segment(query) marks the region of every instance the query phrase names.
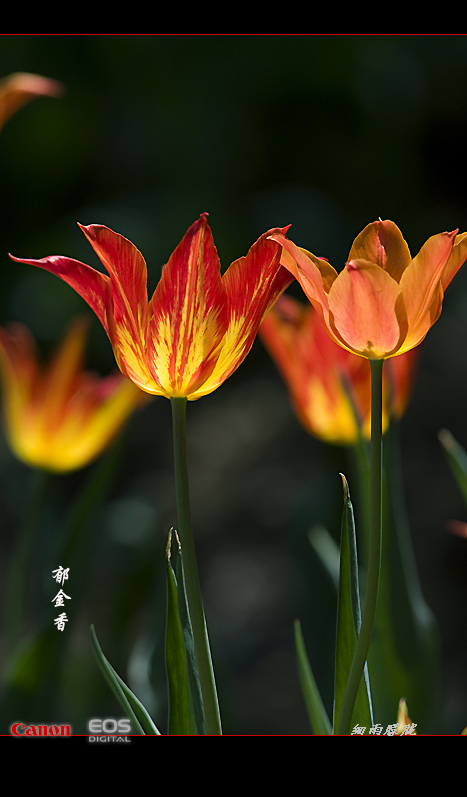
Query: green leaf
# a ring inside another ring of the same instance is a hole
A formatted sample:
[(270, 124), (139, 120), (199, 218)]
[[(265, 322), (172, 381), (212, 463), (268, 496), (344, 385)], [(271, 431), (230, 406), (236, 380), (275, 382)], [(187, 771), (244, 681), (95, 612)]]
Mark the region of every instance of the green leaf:
[(462, 447), (454, 438), (450, 432), (446, 430), (441, 430), (438, 436), (445, 452), (448, 463), (457, 482), (467, 505), (467, 453)]
[(191, 694), (190, 684), (184, 638), (178, 610), (178, 587), (175, 575), (169, 561), (167, 576), (168, 598), (166, 636), (166, 664), (168, 681), (169, 701), (169, 735), (197, 735), (197, 731)]
[(95, 633), (94, 626), (91, 626), (90, 630), (92, 642), (99, 666), (111, 688), (131, 722), (134, 728), (139, 735), (161, 735), (145, 708), (116, 672), (104, 655), (99, 644)]
[(333, 584), (337, 591), (339, 580), (339, 561), (340, 557), (339, 548), (337, 544), (327, 529), (320, 525), (316, 525), (309, 532), (308, 537), (311, 545), (322, 564), (325, 570), (329, 575)]
[(186, 598), (182, 551), (177, 536), (178, 546), (176, 556), (176, 573), (173, 569), (170, 560), (171, 535), (167, 546), (168, 560), (168, 599), (166, 641), (166, 663), (169, 691), (169, 734), (174, 735), (206, 735), (205, 716), (197, 663), (195, 654), (192, 628)]
[[(345, 477), (341, 474), (344, 492), (344, 503), (341, 530), (340, 565), (337, 617), (334, 706), (333, 727), (337, 727), (342, 703), (353, 658), (361, 622), (359, 583), (354, 515), (348, 485)], [(373, 725), (373, 720), (367, 670), (365, 666), (352, 717), (352, 725), (359, 725), (369, 729)]]
[(314, 734), (319, 735), (330, 735), (332, 732), (331, 725), (322, 701), (307, 655), (299, 621), (297, 620), (294, 626), (295, 644), (298, 666), (300, 680), (309, 718)]

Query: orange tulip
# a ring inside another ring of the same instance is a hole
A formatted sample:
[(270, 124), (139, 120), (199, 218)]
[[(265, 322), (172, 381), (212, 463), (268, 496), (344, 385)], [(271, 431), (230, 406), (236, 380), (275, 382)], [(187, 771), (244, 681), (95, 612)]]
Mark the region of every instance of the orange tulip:
[(447, 232), (435, 235), (428, 239), (416, 256), (412, 257), (399, 229), (393, 222), (379, 220), (368, 225), (354, 241), (345, 268), (339, 273), (325, 260), (297, 246), (279, 233), (271, 237), (283, 247), (282, 265), (292, 273), (321, 317), (329, 334), (336, 343), (348, 350), (369, 359), (384, 359), (407, 352), (419, 344), (440, 315), (445, 290), (467, 257), (467, 233)]
[(294, 278), (280, 264), (281, 247), (269, 238), (276, 233), (284, 238), (285, 229), (275, 229), (261, 236), (246, 255), (233, 263), (221, 278), (220, 264), (206, 216), (202, 215), (189, 229), (163, 269), (161, 278), (149, 304), (147, 293), (147, 268), (142, 255), (131, 242), (104, 226), (80, 227), (108, 272), (107, 276), (80, 262), (59, 255), (37, 260), (11, 258), (16, 261), (32, 264), (55, 274), (75, 289), (96, 313), (108, 334), (120, 371), (146, 392), (167, 397), (183, 397), (194, 400), (215, 390), (230, 376), (247, 356), (264, 315)]
[(34, 74), (19, 72), (10, 75), (0, 80), (0, 130), (8, 119), (24, 105), (35, 97), (43, 96), (58, 97), (63, 93), (64, 87), (60, 82)]
[[(292, 404), (299, 420), (307, 431), (325, 442), (346, 445), (356, 443), (361, 434), (369, 439), (371, 431), (371, 379), (369, 362), (334, 343), (327, 333), (321, 320), (311, 304), (304, 304), (285, 294), (278, 301), (265, 318), (260, 328), (260, 337), (282, 376), (288, 388)], [(384, 376), (384, 404), (383, 431), (387, 428), (390, 416), (399, 418), (405, 409), (414, 373), (415, 359), (419, 352), (415, 350), (389, 361)]]
[(12, 450), (17, 457), (31, 467), (58, 472), (71, 471), (85, 466), (97, 457), (120, 431), (132, 412), (148, 397), (118, 372), (103, 378), (81, 370), (86, 330), (85, 323), (79, 318), (70, 328), (50, 362), (44, 366), (39, 364), (34, 340), (28, 329), (20, 324), (11, 325), (10, 329), (0, 328), (0, 370), (5, 431)]

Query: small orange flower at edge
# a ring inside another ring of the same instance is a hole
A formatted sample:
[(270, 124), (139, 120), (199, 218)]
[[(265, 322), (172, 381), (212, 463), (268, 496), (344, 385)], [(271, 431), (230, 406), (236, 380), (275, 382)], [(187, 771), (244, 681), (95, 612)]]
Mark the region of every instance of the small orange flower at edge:
[(103, 377), (81, 370), (87, 323), (79, 318), (71, 326), (51, 360), (45, 365), (39, 365), (35, 342), (28, 329), (20, 324), (14, 324), (7, 328), (0, 328), (0, 369), (3, 416), (6, 436), (14, 455), (29, 466), (55, 472), (67, 472), (84, 467), (100, 455), (122, 428), (134, 410), (149, 398), (116, 370), (114, 374)]
[(34, 74), (21, 72), (17, 72), (10, 75), (0, 80), (0, 130), (5, 124), (9, 118), (23, 106), (35, 97), (43, 96), (56, 97), (60, 96), (64, 90), (64, 86), (58, 81)]
[(412, 723), (412, 722), (409, 716), (406, 702), (404, 698), (401, 698), (399, 702), (398, 710), (396, 735), (400, 736), (403, 735), (417, 735), (415, 730), (416, 724)]
[(421, 342), (440, 315), (445, 290), (467, 257), (467, 233), (457, 234), (458, 230), (437, 234), (428, 239), (413, 259), (398, 227), (391, 221), (379, 220), (368, 225), (354, 241), (345, 267), (339, 274), (325, 259), (317, 257), (278, 233), (272, 238), (283, 246), (282, 264), (292, 273), (321, 317), (329, 334), (335, 342), (352, 352), (369, 359), (384, 359), (409, 351)]
[(107, 270), (109, 277), (78, 261), (60, 255), (34, 260), (11, 257), (14, 261), (32, 264), (55, 274), (75, 289), (96, 313), (108, 335), (120, 370), (141, 389), (151, 394), (195, 400), (215, 390), (236, 370), (250, 350), (262, 319), (279, 296), (293, 280), (293, 276), (280, 265), (281, 247), (270, 238), (276, 234), (285, 239), (286, 229), (274, 229), (262, 235), (245, 256), (235, 261), (221, 278), (219, 260), (205, 213), (188, 230), (162, 270), (161, 278), (150, 301), (147, 294), (147, 267), (142, 255), (130, 241), (106, 227), (98, 225), (80, 227)]
[[(333, 342), (327, 333), (319, 316), (310, 303), (305, 304), (285, 294), (277, 302), (265, 318), (260, 328), (260, 337), (286, 383), (296, 415), (306, 430), (316, 437), (328, 443), (347, 445), (355, 444), (361, 435), (369, 439), (371, 431), (371, 378), (369, 362), (365, 359), (355, 355)], [(388, 362), (383, 378), (384, 406), (383, 431), (387, 428), (390, 416), (399, 418), (405, 409), (412, 383), (419, 350), (414, 350)]]

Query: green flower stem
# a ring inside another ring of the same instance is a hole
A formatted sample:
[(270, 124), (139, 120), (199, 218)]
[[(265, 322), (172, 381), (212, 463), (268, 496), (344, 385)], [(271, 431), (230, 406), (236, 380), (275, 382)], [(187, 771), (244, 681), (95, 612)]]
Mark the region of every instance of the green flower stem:
[(186, 397), (176, 398), (171, 398), (173, 428), (174, 460), (178, 522), (178, 533), (182, 549), (186, 592), (192, 627), (196, 657), (198, 665), (200, 683), (205, 713), (206, 731), (207, 735), (218, 735), (222, 734), (216, 688), (202, 600), (191, 519), (186, 448)]
[(381, 564), (382, 527), (382, 386), (383, 360), (370, 360), (371, 372), (371, 438), (370, 461), (370, 531), (367, 578), (365, 600), (363, 608), (361, 625), (354, 656), (341, 709), (338, 725), (336, 735), (349, 735), (353, 710), (358, 690), (368, 655), (375, 617)]

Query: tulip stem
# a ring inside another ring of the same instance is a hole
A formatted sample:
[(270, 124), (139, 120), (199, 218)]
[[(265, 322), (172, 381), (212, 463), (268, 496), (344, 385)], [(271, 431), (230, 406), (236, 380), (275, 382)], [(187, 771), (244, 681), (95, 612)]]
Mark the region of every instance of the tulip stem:
[(357, 694), (368, 655), (375, 617), (381, 565), (382, 528), (382, 377), (384, 360), (370, 360), (371, 374), (371, 438), (370, 461), (370, 532), (366, 589), (360, 630), (341, 708), (336, 735), (348, 735)]
[(193, 634), (195, 653), (197, 661), (205, 715), (206, 735), (218, 735), (222, 734), (217, 695), (201, 592), (191, 518), (186, 446), (186, 405), (188, 400), (184, 397), (178, 398), (171, 397), (173, 432), (175, 479), (178, 520), (178, 530), (183, 558), (186, 594)]

